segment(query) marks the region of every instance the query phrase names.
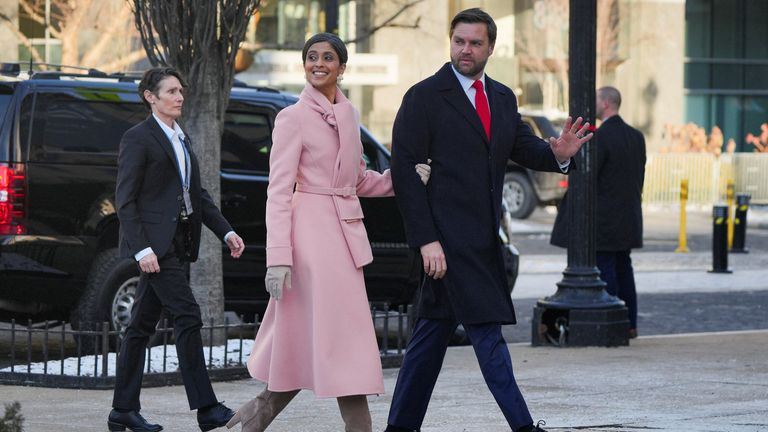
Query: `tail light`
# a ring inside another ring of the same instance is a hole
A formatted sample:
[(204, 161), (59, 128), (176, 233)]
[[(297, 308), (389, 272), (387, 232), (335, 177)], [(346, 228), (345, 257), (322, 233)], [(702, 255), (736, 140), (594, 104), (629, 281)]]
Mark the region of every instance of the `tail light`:
[(0, 165), (0, 235), (18, 234), (22, 234), (26, 233), (26, 228), (22, 222), (25, 216), (25, 193), (26, 185), (23, 165), (19, 165), (15, 169), (7, 166)]
[(563, 179), (558, 182), (558, 186), (563, 189), (567, 188), (568, 186), (568, 181), (567, 179)]

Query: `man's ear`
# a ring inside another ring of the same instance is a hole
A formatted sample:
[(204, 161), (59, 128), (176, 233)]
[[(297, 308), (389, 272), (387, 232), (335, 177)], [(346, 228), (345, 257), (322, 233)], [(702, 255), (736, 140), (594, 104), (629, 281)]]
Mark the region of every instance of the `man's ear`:
[(489, 56), (492, 55), (495, 47), (495, 42), (491, 44), (489, 44)]

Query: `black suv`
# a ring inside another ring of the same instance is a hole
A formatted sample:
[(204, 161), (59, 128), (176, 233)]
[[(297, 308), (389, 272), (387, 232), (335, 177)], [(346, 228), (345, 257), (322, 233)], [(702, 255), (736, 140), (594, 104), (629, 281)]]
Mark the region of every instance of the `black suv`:
[[(91, 71), (83, 75), (36, 71), (28, 78), (17, 78), (18, 69), (10, 69), (6, 75), (0, 74), (0, 316), (20, 318), (70, 320), (76, 328), (92, 322), (110, 321), (115, 329), (128, 323), (138, 280), (138, 269), (134, 261), (118, 257), (118, 226), (114, 200), (118, 145), (123, 132), (149, 115), (137, 96), (136, 78)], [(269, 297), (264, 289), (266, 228), (264, 219), (271, 133), (277, 111), (297, 101), (297, 97), (269, 89), (238, 86), (232, 89), (221, 145), (221, 211), (246, 242), (246, 250), (240, 260), (233, 260), (223, 247), (223, 264), (225, 309), (248, 316), (262, 312)], [(409, 304), (420, 274), (420, 260), (407, 246), (402, 222), (394, 198), (360, 199), (375, 260), (364, 269), (370, 301)], [(362, 143), (368, 168), (382, 171), (389, 167), (389, 151), (362, 129)], [(516, 251), (508, 247), (510, 290), (516, 275)]]

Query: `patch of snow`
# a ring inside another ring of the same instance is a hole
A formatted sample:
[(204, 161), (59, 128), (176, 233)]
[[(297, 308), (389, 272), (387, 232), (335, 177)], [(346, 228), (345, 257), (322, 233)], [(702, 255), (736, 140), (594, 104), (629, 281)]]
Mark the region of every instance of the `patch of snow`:
[[(80, 373), (78, 373), (78, 357), (72, 357), (61, 360), (53, 360), (46, 362), (38, 362), (30, 364), (29, 372), (35, 374), (43, 374), (47, 363), (47, 375), (61, 375), (63, 361), (63, 375), (72, 376), (84, 376), (88, 377), (101, 376), (102, 372), (103, 356), (88, 356), (80, 357)], [(165, 355), (165, 371), (163, 367), (164, 347), (162, 345), (146, 349), (145, 368), (145, 373), (151, 373), (174, 372), (178, 370), (178, 358), (175, 345), (167, 345)], [(207, 366), (212, 357), (212, 368), (225, 368), (225, 345), (204, 348), (205, 361)], [(240, 353), (241, 339), (229, 339), (226, 346), (227, 367), (239, 366), (241, 358)], [(253, 344), (253, 339), (242, 340), (242, 365), (246, 364)], [(116, 364), (116, 353), (108, 353), (107, 362), (107, 376), (115, 376)], [(28, 373), (28, 368), (26, 364), (14, 366), (14, 373)], [(11, 367), (1, 368), (0, 372), (11, 372)]]

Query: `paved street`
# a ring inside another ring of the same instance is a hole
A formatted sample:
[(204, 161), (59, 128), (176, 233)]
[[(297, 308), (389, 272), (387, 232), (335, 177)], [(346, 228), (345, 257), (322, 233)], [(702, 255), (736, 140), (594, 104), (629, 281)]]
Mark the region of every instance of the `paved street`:
[[(749, 212), (746, 245), (750, 252), (746, 254), (729, 254), (729, 267), (733, 270), (733, 274), (713, 274), (706, 271), (712, 268), (712, 226), (711, 213), (702, 209), (689, 212), (687, 233), (689, 253), (673, 253), (678, 244), (679, 216), (674, 210), (660, 208), (644, 209), (644, 247), (631, 253), (635, 270), (639, 309), (638, 324), (640, 335), (658, 335), (679, 333), (761, 329), (768, 328), (765, 318), (768, 314), (768, 284), (765, 280), (768, 275), (768, 207), (757, 207)], [(530, 322), (537, 299), (553, 294), (567, 264), (565, 249), (549, 245), (549, 234), (557, 212), (552, 206), (536, 210), (529, 219), (514, 222), (512, 241), (520, 251), (520, 273), (513, 294), (519, 325), (505, 327), (504, 334), (509, 342), (529, 342), (531, 338)]]

